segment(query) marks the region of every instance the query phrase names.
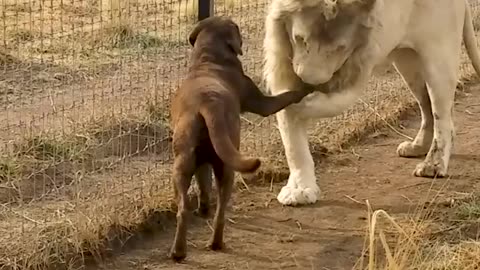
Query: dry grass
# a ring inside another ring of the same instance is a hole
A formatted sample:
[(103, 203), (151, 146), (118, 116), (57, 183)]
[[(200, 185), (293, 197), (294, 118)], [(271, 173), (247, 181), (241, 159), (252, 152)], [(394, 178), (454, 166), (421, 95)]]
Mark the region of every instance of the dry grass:
[[(148, 181), (140, 188), (129, 190), (129, 196), (120, 196), (113, 194), (107, 197), (103, 196), (89, 197), (88, 201), (77, 201), (73, 204), (57, 203), (47, 203), (43, 205), (44, 210), (39, 213), (34, 212), (31, 204), (2, 210), (1, 215), (4, 220), (8, 220), (8, 224), (2, 224), (3, 229), (9, 229), (3, 232), (0, 241), (9, 245), (3, 245), (0, 249), (1, 258), (0, 263), (3, 269), (56, 269), (60, 268), (73, 269), (84, 263), (85, 256), (92, 256), (97, 257), (105, 254), (113, 241), (126, 241), (134, 231), (138, 231), (143, 226), (148, 226), (148, 221), (155, 217), (154, 209), (169, 210), (171, 190), (161, 182), (151, 180), (152, 176), (147, 174), (138, 178), (139, 181)], [(151, 172), (159, 174), (164, 172), (156, 170)]]
[[(84, 263), (85, 256), (99, 256), (107, 252), (113, 241), (125, 241), (131, 236), (131, 232), (150, 228), (152, 219), (161, 217), (154, 211), (168, 212), (170, 208), (171, 192), (168, 182), (169, 168), (168, 127), (158, 112), (147, 111), (143, 116), (132, 116), (128, 118), (104, 120), (100, 123), (88, 123), (81, 132), (55, 139), (54, 133), (23, 139), (14, 149), (14, 153), (0, 159), (0, 174), (2, 207), (0, 211), (3, 220), (0, 224), (3, 232), (0, 243), (4, 243), (0, 249), (0, 266), (4, 269), (18, 269), (73, 268)], [(132, 168), (137, 171), (135, 181), (132, 181), (133, 174), (125, 174), (121, 163), (127, 158), (140, 157), (136, 161), (132, 159)], [(146, 170), (141, 160), (154, 153), (158, 164), (155, 168)]]
[[(367, 245), (364, 251), (367, 255), (368, 261), (361, 259), (357, 264), (356, 269), (365, 269), (372, 270), (376, 269), (389, 270), (414, 269), (431, 270), (450, 270), (477, 269), (480, 265), (480, 232), (479, 228), (480, 216), (480, 200), (477, 195), (471, 194), (460, 199), (452, 205), (452, 201), (448, 203), (448, 208), (445, 209), (445, 202), (438, 202), (437, 194), (428, 194), (424, 202), (420, 203), (412, 214), (398, 217), (393, 217), (382, 210), (373, 211), (369, 206), (369, 220)], [(379, 223), (379, 217), (383, 217), (386, 222)]]

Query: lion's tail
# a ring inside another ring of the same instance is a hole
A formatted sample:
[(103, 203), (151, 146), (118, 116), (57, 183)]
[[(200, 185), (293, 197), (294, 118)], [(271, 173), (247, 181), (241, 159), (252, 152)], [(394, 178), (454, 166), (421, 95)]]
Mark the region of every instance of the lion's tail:
[(480, 56), (477, 47), (477, 42), (474, 28), (472, 20), (470, 4), (469, 4), (468, 0), (465, 0), (465, 15), (463, 33), (464, 42), (466, 49), (467, 53), (478, 76), (480, 76)]
[[(261, 164), (260, 160), (256, 158), (246, 158), (242, 156), (238, 150), (233, 144), (229, 135), (228, 125), (225, 119), (225, 115), (221, 109), (222, 108), (210, 108), (206, 106), (200, 109), (200, 113), (204, 118), (213, 147), (217, 154), (224, 163), (230, 166), (236, 171), (244, 173), (251, 173), (258, 169)], [(215, 109), (216, 113), (213, 112)]]

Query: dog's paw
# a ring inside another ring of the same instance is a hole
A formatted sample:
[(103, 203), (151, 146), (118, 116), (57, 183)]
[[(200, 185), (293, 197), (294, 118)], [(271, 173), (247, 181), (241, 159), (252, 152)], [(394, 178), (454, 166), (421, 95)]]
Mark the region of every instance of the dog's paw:
[(212, 241), (208, 244), (208, 248), (214, 251), (219, 251), (225, 248), (225, 245), (223, 241)]
[(284, 186), (278, 195), (277, 199), (281, 204), (286, 205), (292, 206), (299, 205), (312, 204), (316, 202), (319, 198), (320, 194), (320, 188), (315, 184), (310, 187), (296, 187)]
[(184, 251), (177, 251), (173, 249), (172, 249), (169, 255), (169, 256), (173, 261), (178, 263), (183, 261), (186, 257), (186, 252)]
[(204, 206), (200, 205), (199, 208), (193, 211), (194, 215), (195, 215), (202, 218), (208, 218), (210, 214), (210, 210), (208, 206)]
[(434, 163), (427, 161), (423, 161), (417, 165), (413, 173), (414, 176), (419, 177), (436, 178), (434, 177), (440, 178), (444, 178), (447, 174), (447, 170), (445, 166), (444, 166), (442, 162), (434, 162)]
[(398, 145), (397, 150), (397, 154), (401, 157), (417, 157), (426, 155), (428, 153), (429, 147), (424, 147), (417, 145), (413, 144), (413, 142), (407, 141), (405, 141)]

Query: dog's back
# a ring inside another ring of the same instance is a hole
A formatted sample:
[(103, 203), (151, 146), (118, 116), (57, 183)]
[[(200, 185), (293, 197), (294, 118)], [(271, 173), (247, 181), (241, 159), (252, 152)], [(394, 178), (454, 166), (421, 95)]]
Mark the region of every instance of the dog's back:
[(240, 128), (240, 122), (239, 115), (241, 111), (240, 105), (233, 94), (227, 90), (227, 85), (220, 79), (214, 76), (208, 75), (203, 76), (191, 77), (186, 80), (178, 90), (172, 104), (172, 123), (175, 128), (173, 143), (175, 152), (182, 152), (194, 150), (196, 157), (196, 166), (200, 165), (204, 163), (213, 163), (220, 160), (233, 168), (234, 170), (242, 172), (251, 172), (256, 170), (260, 165), (259, 159), (252, 159), (244, 158), (238, 151)]
[[(197, 166), (203, 163), (212, 163), (220, 160), (235, 170), (242, 172), (254, 172), (260, 165), (260, 160), (245, 158), (238, 151), (240, 140), (240, 123), (241, 103), (237, 88), (243, 88), (244, 80), (242, 67), (234, 49), (222, 45), (221, 41), (214, 40), (218, 33), (209, 33), (210, 29), (206, 29), (195, 45), (191, 57), (191, 64), (186, 79), (176, 93), (172, 103), (172, 125), (175, 129), (173, 141), (175, 152), (195, 151)], [(222, 29), (217, 29), (221, 34)]]

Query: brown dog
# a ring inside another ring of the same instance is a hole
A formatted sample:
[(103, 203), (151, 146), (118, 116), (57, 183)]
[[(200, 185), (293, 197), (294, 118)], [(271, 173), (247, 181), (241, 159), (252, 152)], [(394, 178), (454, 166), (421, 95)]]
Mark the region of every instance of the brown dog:
[(214, 230), (210, 245), (211, 250), (220, 250), (223, 246), (223, 237), (225, 209), (231, 195), (234, 178), (234, 171), (245, 172), (254, 172), (260, 165), (260, 159), (243, 157), (239, 152), (240, 134), (240, 114), (246, 111), (265, 116), (273, 114), (293, 103), (297, 103), (313, 90), (304, 89), (297, 91), (291, 91), (275, 96), (264, 96), (251, 79), (244, 73), (238, 55), (242, 55), (242, 38), (237, 24), (228, 18), (210, 17), (199, 22), (189, 36), (189, 41), (193, 47), (190, 66), (186, 79), (176, 93), (171, 106), (172, 127), (174, 127), (173, 140), (174, 161), (173, 176), (175, 195), (178, 208), (176, 233), (170, 256), (176, 261), (182, 261), (186, 256), (186, 237), (188, 212), (187, 205), (187, 194), (193, 174), (196, 177), (200, 191), (199, 198), (198, 214), (204, 217), (208, 216), (209, 208), (209, 195), (211, 188), (211, 165), (215, 176), (218, 192), (217, 205), (214, 221)]

